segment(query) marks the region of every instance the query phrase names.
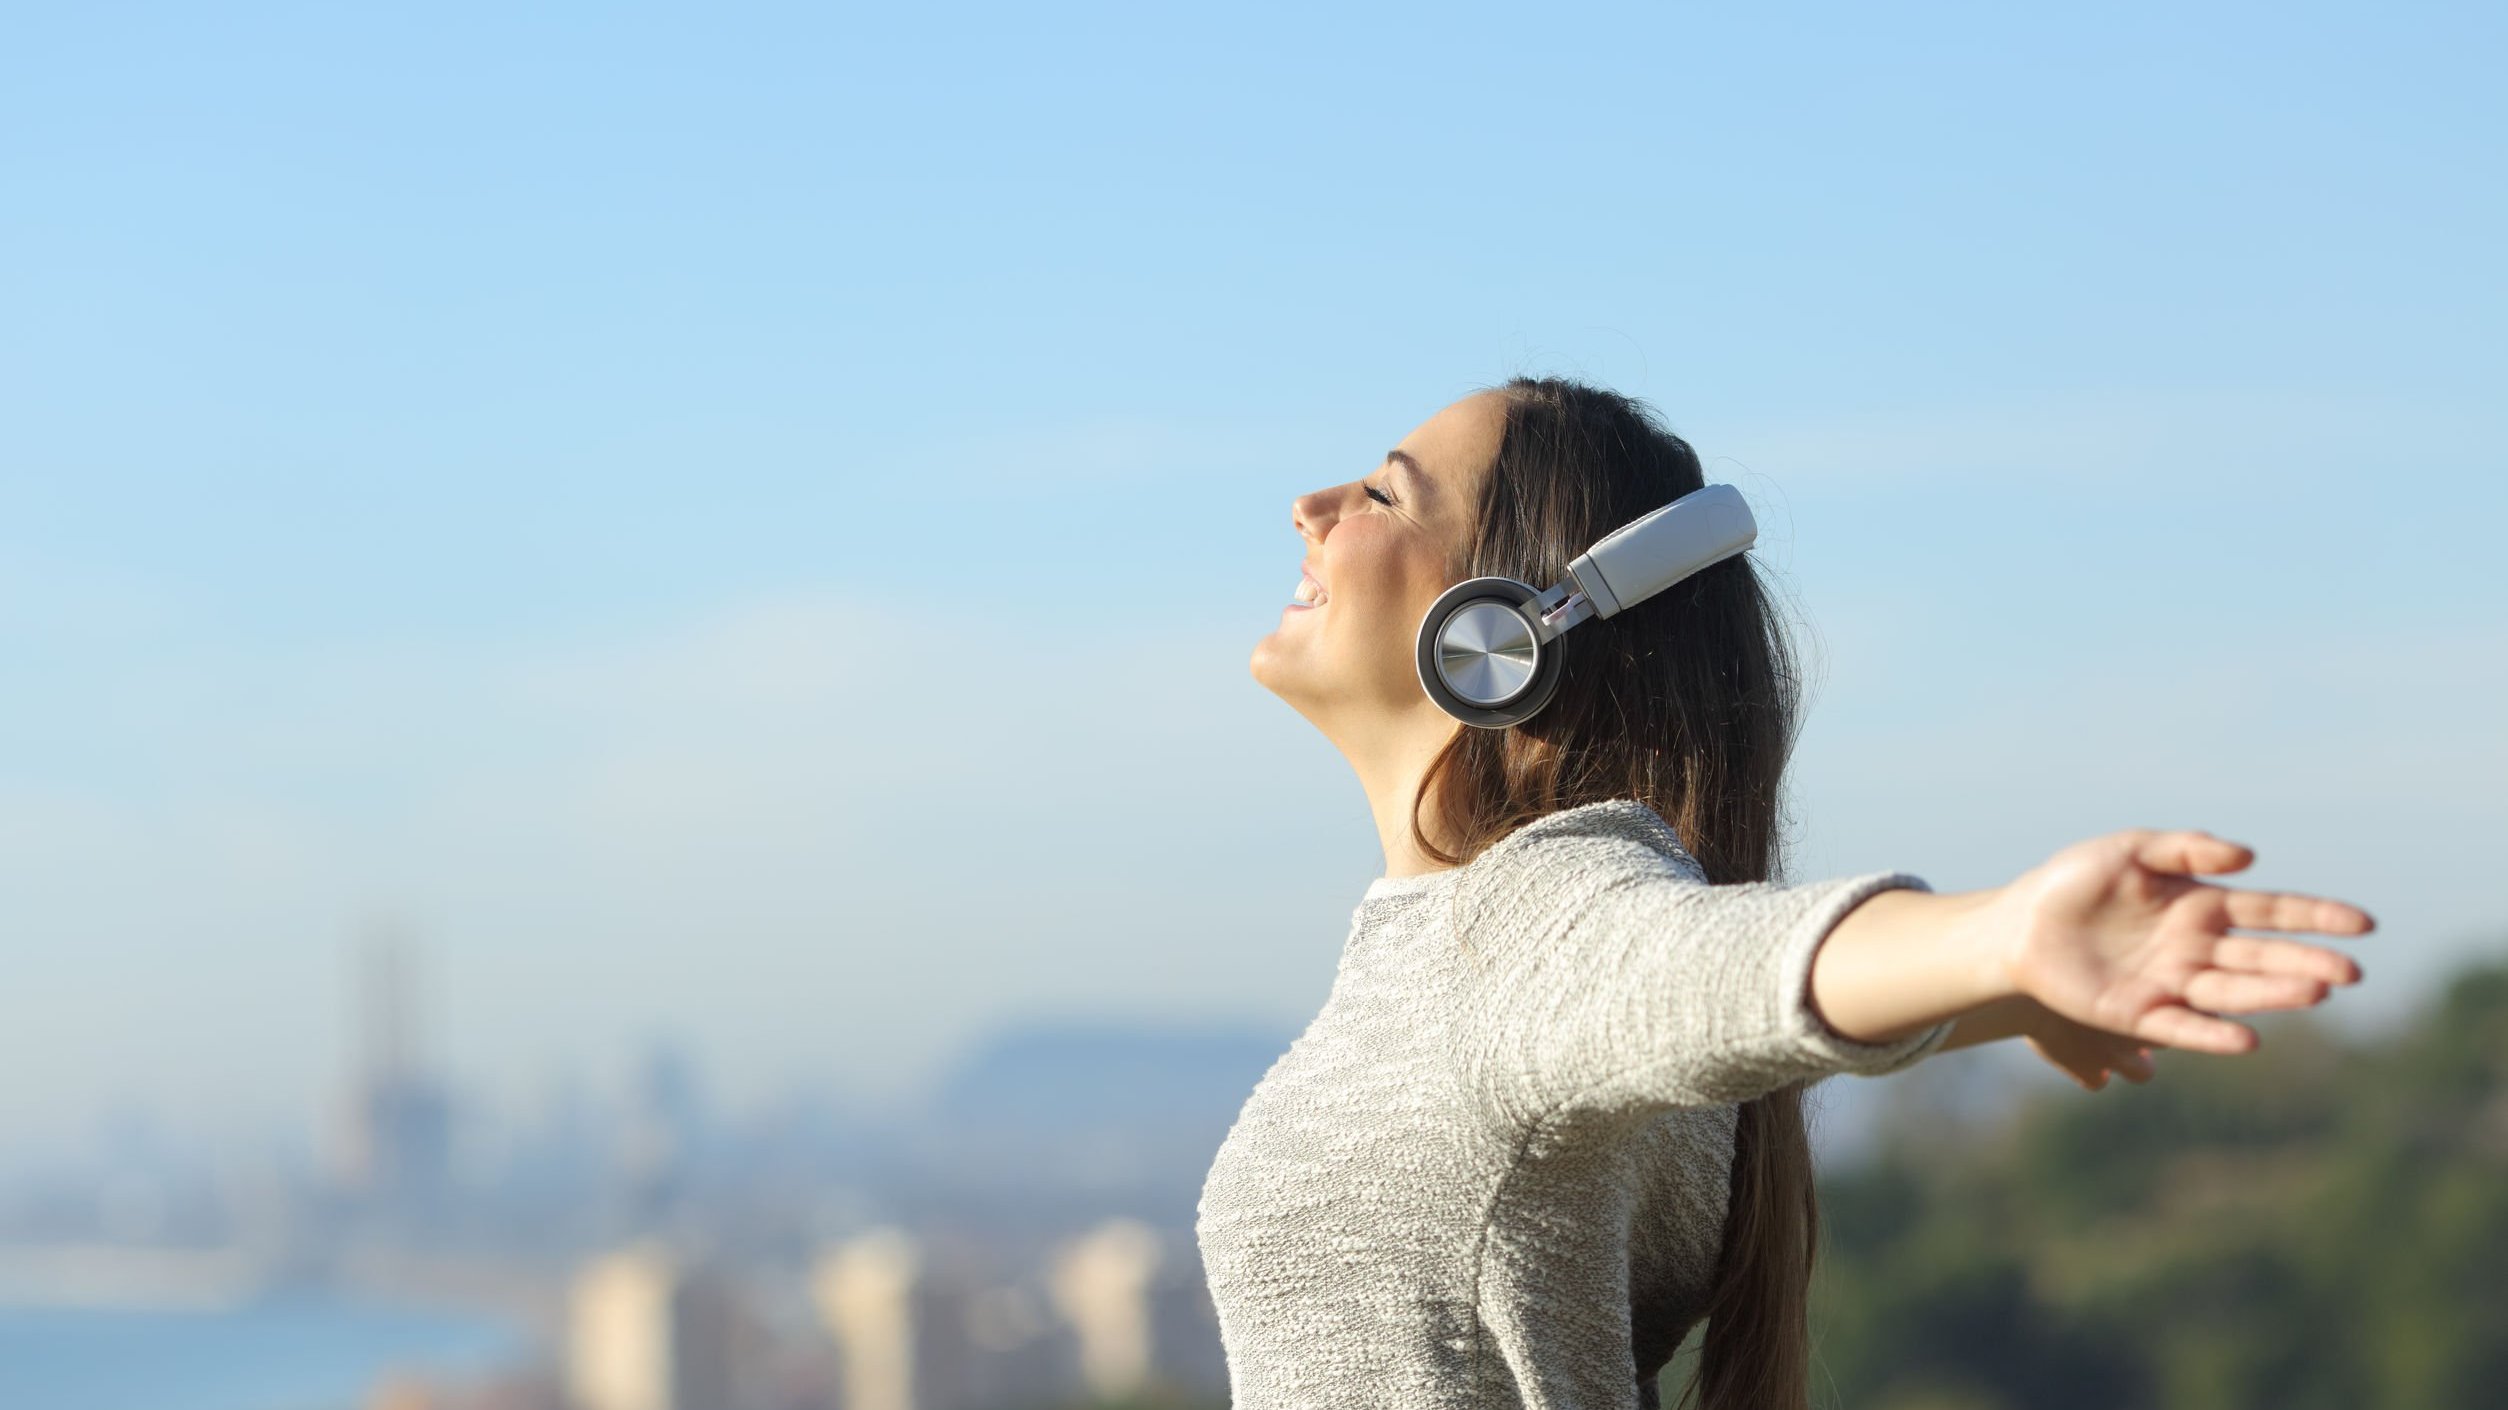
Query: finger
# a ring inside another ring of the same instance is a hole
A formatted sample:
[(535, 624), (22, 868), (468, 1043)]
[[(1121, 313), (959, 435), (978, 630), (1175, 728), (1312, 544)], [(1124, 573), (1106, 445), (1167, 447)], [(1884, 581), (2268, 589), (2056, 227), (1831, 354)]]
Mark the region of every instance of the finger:
[(2149, 1010), (2137, 1020), (2131, 1036), (2174, 1048), (2227, 1055), (2244, 1054), (2261, 1044), (2255, 1031), (2234, 1021), (2211, 1016), (2180, 1005), (2163, 1005)]
[(2228, 936), (2213, 945), (2209, 963), (2218, 970), (2311, 978), (2330, 984), (2354, 984), (2361, 978), (2361, 967), (2350, 955), (2329, 948), (2269, 938)]
[(2259, 891), (2221, 888), (2223, 905), (2231, 925), (2245, 929), (2318, 932), (2332, 934), (2364, 934), (2374, 929), (2375, 921), (2364, 909), (2341, 901), (2297, 893)]
[(2151, 870), (2186, 874), (2236, 872), (2253, 862), (2253, 850), (2200, 830), (2149, 831), (2138, 839), (2133, 850), (2134, 859)]
[(2328, 992), (2327, 981), (2310, 976), (2290, 974), (2261, 974), (2210, 968), (2197, 974), (2184, 985), (2184, 998), (2189, 1006), (2211, 1013), (2246, 1012), (2307, 1007), (2322, 1001)]

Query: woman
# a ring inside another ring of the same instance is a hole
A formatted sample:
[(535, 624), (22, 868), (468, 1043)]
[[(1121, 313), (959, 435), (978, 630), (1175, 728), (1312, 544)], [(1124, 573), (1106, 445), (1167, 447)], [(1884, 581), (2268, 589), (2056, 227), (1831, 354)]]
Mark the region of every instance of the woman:
[(2002, 888), (1946, 896), (1895, 870), (1796, 886), (1774, 885), (1780, 777), (1795, 730), (1796, 682), (1777, 618), (1748, 554), (1728, 557), (1569, 635), (1556, 694), (1527, 720), (1491, 728), (1457, 723), (1424, 694), (1413, 646), (1424, 613), (1452, 583), (1487, 574), (1550, 585), (1597, 539), (1703, 485), (1697, 455), (1630, 399), (1565, 381), (1521, 379), (1459, 400), (1411, 432), (1374, 473), (1294, 501), (1306, 581), (1250, 661), (1254, 676), (1324, 732), (1356, 769), (1383, 845), (1385, 872), (1364, 891), (1325, 1007), (1255, 1089), (1221, 1147), (1202, 1192), (1197, 1231), (1228, 1357), (1234, 1410), (1321, 1406), (1652, 1407), (1656, 1374), (1703, 1317), (1702, 1357), (1681, 1399), (1719, 1410), (1807, 1404), (1806, 1293), (1817, 1221), (1801, 1091), (1832, 1071), (1889, 1072), (1942, 1049), (2019, 1035), (2088, 1088), (2150, 1078), (2153, 1045), (2224, 1054), (2252, 1051), (2256, 1034), (2223, 1014), (2310, 1006), (2360, 973), (2344, 953), (2229, 928), (2366, 934), (2374, 923), (2355, 906), (2306, 896), (2233, 890), (2196, 879), (2246, 867), (2249, 849), (2196, 831), (2129, 830), (2077, 843)]

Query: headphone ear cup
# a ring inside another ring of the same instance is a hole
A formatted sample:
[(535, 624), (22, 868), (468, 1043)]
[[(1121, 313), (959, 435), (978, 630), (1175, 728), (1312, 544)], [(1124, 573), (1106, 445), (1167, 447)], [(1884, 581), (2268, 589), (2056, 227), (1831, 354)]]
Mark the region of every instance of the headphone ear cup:
[(1441, 710), (1468, 725), (1500, 729), (1531, 717), (1550, 701), (1562, 672), (1562, 654), (1555, 639), (1544, 645), (1537, 632), (1539, 589), (1505, 577), (1479, 577), (1456, 584), (1440, 595), (1423, 616), (1416, 643), (1416, 665), (1422, 689)]

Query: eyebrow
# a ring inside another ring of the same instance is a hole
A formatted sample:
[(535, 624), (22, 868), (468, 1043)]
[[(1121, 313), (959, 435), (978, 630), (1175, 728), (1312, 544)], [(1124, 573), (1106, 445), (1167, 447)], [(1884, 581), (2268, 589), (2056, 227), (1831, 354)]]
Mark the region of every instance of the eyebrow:
[(1384, 463), (1398, 465), (1407, 469), (1413, 477), (1423, 480), (1427, 478), (1418, 463), (1409, 453), (1397, 448), (1387, 452)]

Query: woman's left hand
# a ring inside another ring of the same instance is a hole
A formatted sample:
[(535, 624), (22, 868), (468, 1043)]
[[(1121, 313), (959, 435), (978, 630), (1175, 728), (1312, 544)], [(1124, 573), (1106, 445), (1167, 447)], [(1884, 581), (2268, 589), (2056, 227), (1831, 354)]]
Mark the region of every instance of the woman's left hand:
[[(2341, 951), (2285, 940), (2228, 934), (2231, 928), (2359, 935), (2374, 929), (2374, 919), (2355, 905), (2308, 895), (2240, 890), (2200, 882), (2196, 874), (2236, 872), (2253, 862), (2253, 850), (2200, 831), (2128, 829), (2072, 845), (2002, 889), (1995, 903), (2010, 939), (2000, 958), (2012, 985), (2062, 1019), (2139, 1043), (2226, 1054), (2250, 1052), (2259, 1042), (2253, 1030), (2219, 1014), (2308, 1007), (2361, 976), (2357, 963)], [(2087, 1054), (2080, 1036), (2060, 1031), (2032, 1045), (2070, 1071), (2058, 1051)]]

